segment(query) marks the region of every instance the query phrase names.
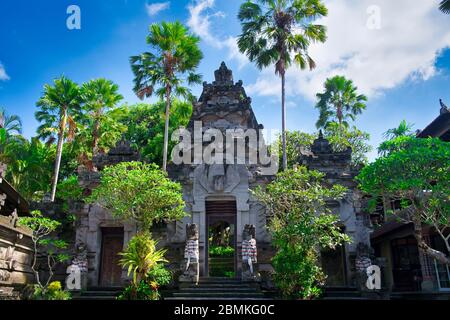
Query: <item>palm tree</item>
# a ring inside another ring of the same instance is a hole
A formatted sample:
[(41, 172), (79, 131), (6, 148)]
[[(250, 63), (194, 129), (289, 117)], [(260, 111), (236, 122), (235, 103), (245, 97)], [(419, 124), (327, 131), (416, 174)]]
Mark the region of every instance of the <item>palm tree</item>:
[(4, 109), (0, 107), (0, 127), (4, 128), (7, 136), (10, 136), (14, 134), (21, 134), (22, 132), (22, 123), (20, 117), (16, 115), (8, 115)]
[(76, 120), (79, 114), (80, 108), (80, 90), (78, 85), (64, 76), (54, 80), (54, 86), (47, 84), (44, 87), (44, 92), (36, 105), (41, 109), (35, 113), (36, 119), (42, 123), (38, 128), (38, 134), (41, 139), (47, 139), (50, 145), (55, 139), (55, 134), (57, 138), (57, 148), (52, 185), (51, 196), (51, 201), (54, 202), (56, 191), (64, 141), (66, 138), (72, 140), (76, 129)]
[(443, 12), (447, 14), (450, 14), (450, 0), (443, 0), (440, 4), (439, 9)]
[(5, 150), (8, 144), (9, 143), (14, 140), (20, 139), (22, 131), (22, 123), (20, 117), (16, 115), (8, 115), (4, 109), (0, 107), (0, 161), (8, 162), (8, 157), (5, 153)]
[(366, 107), (367, 96), (357, 94), (357, 88), (352, 81), (347, 79), (343, 76), (335, 76), (335, 77), (327, 79), (324, 86), (325, 89), (323, 93), (316, 94), (318, 101), (315, 107), (320, 111), (319, 119), (316, 124), (316, 128), (325, 128), (332, 122), (338, 122), (340, 130), (344, 124), (347, 128), (349, 123), (345, 120), (349, 118), (354, 121), (356, 116), (362, 112)]
[(114, 108), (124, 97), (118, 93), (119, 87), (111, 81), (101, 78), (99, 78), (83, 84), (81, 90), (81, 95), (85, 111), (87, 111), (89, 115), (89, 120), (92, 124), (92, 155), (95, 155), (98, 151), (98, 146), (101, 133), (100, 128), (101, 123), (105, 120), (105, 113), (109, 110)]
[(414, 125), (406, 122), (406, 120), (402, 120), (397, 128), (392, 128), (383, 133), (383, 137), (389, 140), (392, 140), (399, 137), (406, 136), (413, 136), (413, 131), (412, 129)]
[(286, 143), (286, 136), (285, 87), (285, 72), (293, 63), (303, 69), (309, 67), (311, 71), (316, 65), (314, 61), (308, 54), (308, 46), (314, 42), (326, 42), (326, 27), (314, 23), (315, 19), (327, 15), (327, 9), (320, 0), (305, 0), (301, 1), (295, 0), (249, 0), (241, 5), (238, 16), (242, 26), (242, 33), (238, 38), (238, 46), (240, 51), (248, 56), (251, 62), (255, 61), (259, 70), (275, 63), (275, 73), (281, 77), (282, 134), (283, 168), (287, 168)]
[(198, 46), (199, 38), (189, 33), (189, 31), (184, 25), (179, 22), (169, 23), (163, 22), (160, 24), (152, 24), (150, 27), (150, 33), (147, 38), (147, 43), (153, 48), (152, 52), (146, 52), (138, 56), (132, 56), (130, 59), (132, 70), (135, 76), (134, 83), (134, 91), (139, 98), (149, 97), (154, 93), (166, 102), (164, 139), (163, 154), (163, 170), (166, 171), (167, 164), (169, 122), (171, 100), (173, 96), (181, 96), (188, 99), (192, 98), (189, 90), (181, 85), (186, 81), (190, 84), (200, 83), (202, 77), (195, 72), (203, 56), (201, 51)]

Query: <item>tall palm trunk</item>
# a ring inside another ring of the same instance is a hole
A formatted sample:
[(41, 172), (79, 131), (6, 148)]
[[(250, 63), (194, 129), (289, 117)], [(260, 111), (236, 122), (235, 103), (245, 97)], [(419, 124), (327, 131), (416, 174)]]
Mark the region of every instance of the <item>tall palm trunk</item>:
[(166, 102), (165, 123), (164, 137), (163, 158), (163, 170), (167, 172), (167, 165), (168, 149), (168, 145), (169, 125), (170, 107), (170, 103), (171, 89), (170, 85), (166, 85)]
[(63, 146), (64, 138), (64, 134), (66, 126), (67, 118), (67, 107), (64, 107), (62, 112), (59, 131), (58, 134), (57, 152), (54, 170), (54, 174), (52, 186), (51, 197), (51, 202), (55, 202), (56, 190), (57, 186), (60, 167), (62, 155)]
[(284, 69), (281, 73), (281, 78), (282, 86), (281, 84), (282, 96), (281, 98), (282, 102), (282, 159), (283, 169), (286, 170), (287, 168), (287, 164), (286, 143), (286, 120), (285, 99), (285, 74)]
[(98, 149), (99, 134), (100, 128), (100, 122), (98, 118), (95, 121), (92, 134), (93, 134), (92, 154), (93, 156), (97, 153)]

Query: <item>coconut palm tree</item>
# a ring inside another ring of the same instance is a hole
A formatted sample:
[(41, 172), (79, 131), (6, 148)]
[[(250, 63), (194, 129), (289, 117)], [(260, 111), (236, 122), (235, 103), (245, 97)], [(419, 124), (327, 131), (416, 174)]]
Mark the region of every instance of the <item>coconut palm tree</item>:
[(16, 134), (21, 134), (22, 132), (22, 123), (20, 117), (16, 115), (8, 115), (5, 110), (1, 107), (0, 108), (0, 127), (4, 128), (5, 130), (6, 135), (9, 136)]
[(124, 97), (118, 93), (119, 87), (111, 81), (101, 78), (99, 78), (83, 84), (81, 90), (81, 97), (84, 104), (83, 109), (89, 114), (88, 119), (92, 126), (92, 155), (95, 155), (98, 151), (98, 146), (101, 133), (100, 127), (101, 123), (105, 121), (105, 113), (117, 106), (117, 105)]
[(440, 8), (441, 11), (447, 14), (450, 14), (450, 0), (443, 0), (440, 4), (439, 8)]
[(255, 62), (259, 69), (275, 64), (275, 73), (281, 77), (282, 134), (283, 168), (287, 168), (286, 143), (286, 131), (285, 92), (285, 72), (293, 64), (303, 69), (307, 68), (314, 69), (316, 65), (308, 53), (308, 46), (314, 42), (326, 42), (326, 30), (325, 26), (313, 23), (316, 19), (327, 15), (327, 9), (320, 0), (249, 0), (242, 4), (239, 11), (238, 17), (242, 25), (242, 33), (238, 38), (238, 44), (239, 50), (247, 55), (251, 62)]
[(152, 52), (145, 52), (138, 56), (132, 56), (130, 59), (132, 70), (135, 76), (134, 83), (134, 91), (139, 98), (150, 97), (154, 93), (166, 102), (163, 156), (163, 170), (166, 171), (167, 167), (168, 139), (170, 109), (173, 96), (180, 96), (188, 99), (192, 98), (189, 90), (182, 86), (185, 81), (189, 84), (200, 83), (202, 77), (195, 72), (203, 56), (201, 51), (198, 46), (199, 42), (199, 38), (189, 33), (189, 31), (184, 25), (179, 22), (169, 23), (165, 21), (160, 24), (152, 24), (150, 27), (150, 32), (147, 38), (147, 43), (152, 48)]
[(60, 168), (63, 146), (65, 139), (71, 140), (74, 136), (76, 128), (76, 120), (80, 113), (80, 90), (78, 84), (63, 76), (54, 80), (53, 86), (46, 84), (42, 95), (36, 105), (41, 109), (35, 113), (35, 117), (42, 124), (37, 128), (38, 136), (42, 139), (47, 139), (47, 143), (51, 144), (57, 138), (57, 148), (52, 185), (51, 196), (52, 203), (55, 198), (56, 190)]
[(316, 128), (325, 128), (332, 122), (337, 122), (341, 129), (343, 125), (348, 127), (347, 119), (355, 120), (355, 117), (363, 111), (366, 107), (367, 96), (357, 93), (357, 88), (352, 81), (347, 79), (343, 76), (335, 76), (326, 80), (324, 87), (325, 89), (323, 93), (316, 94), (318, 101), (315, 107), (320, 111), (319, 119), (316, 124)]

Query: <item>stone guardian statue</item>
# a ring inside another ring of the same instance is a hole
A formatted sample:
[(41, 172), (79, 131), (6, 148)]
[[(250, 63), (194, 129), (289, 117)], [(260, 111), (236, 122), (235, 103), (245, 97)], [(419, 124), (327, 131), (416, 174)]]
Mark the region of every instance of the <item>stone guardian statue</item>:
[(182, 277), (184, 280), (193, 281), (198, 285), (199, 279), (199, 237), (198, 226), (195, 224), (186, 224), (186, 244), (184, 254), (185, 262), (185, 266)]
[(254, 225), (246, 224), (243, 231), (242, 252), (242, 280), (255, 280), (257, 275), (255, 269), (257, 261), (257, 249), (255, 235), (256, 230)]

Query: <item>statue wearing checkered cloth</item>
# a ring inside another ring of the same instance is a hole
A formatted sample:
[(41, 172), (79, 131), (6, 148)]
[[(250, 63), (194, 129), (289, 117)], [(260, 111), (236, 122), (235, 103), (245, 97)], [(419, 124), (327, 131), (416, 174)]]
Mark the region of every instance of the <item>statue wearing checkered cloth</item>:
[(185, 263), (185, 268), (183, 271), (183, 279), (189, 279), (189, 281), (195, 280), (198, 285), (199, 277), (199, 253), (198, 228), (196, 224), (186, 224), (186, 244), (184, 252)]
[(256, 277), (254, 266), (257, 262), (257, 249), (255, 235), (255, 226), (251, 225), (245, 225), (243, 233), (242, 250), (242, 279), (255, 279)]

